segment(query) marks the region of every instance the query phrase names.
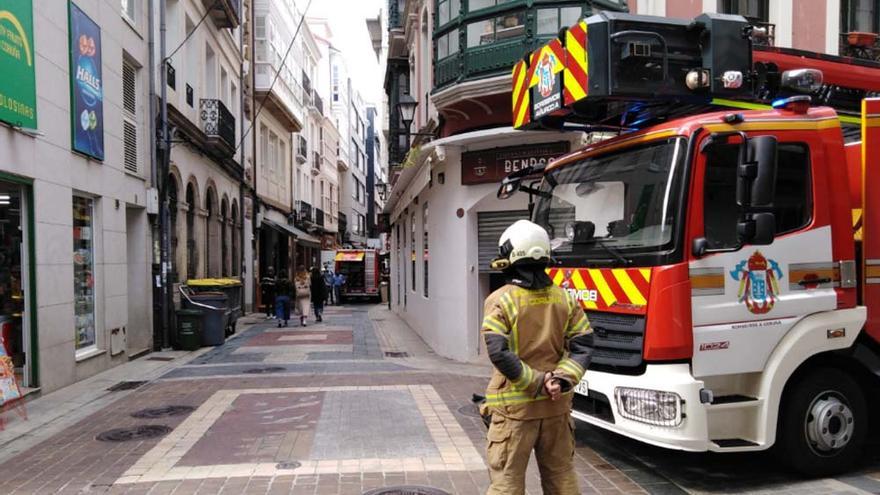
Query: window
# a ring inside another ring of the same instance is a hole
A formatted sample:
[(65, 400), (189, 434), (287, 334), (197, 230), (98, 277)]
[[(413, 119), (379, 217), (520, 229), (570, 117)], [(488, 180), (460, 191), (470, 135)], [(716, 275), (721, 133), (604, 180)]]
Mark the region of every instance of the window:
[(121, 0), (122, 13), (124, 17), (133, 23), (137, 22), (136, 21), (136, 0)]
[(538, 35), (548, 35), (555, 36), (561, 28), (569, 27), (577, 23), (582, 13), (581, 7), (564, 7), (560, 8), (539, 9), (537, 13), (537, 29)]
[(138, 150), (137, 89), (137, 68), (124, 58), (122, 63), (123, 95), (123, 157), (124, 167), (127, 172), (138, 173), (138, 161), (139, 157)]
[(423, 277), (424, 286), (423, 291), (424, 298), (429, 298), (429, 243), (428, 210), (428, 203), (426, 202), (423, 206), (423, 217), (422, 221), (423, 227), (423, 262), (424, 266)]
[(468, 5), (469, 11), (473, 12), (474, 11), (483, 9), (506, 3), (513, 0), (469, 0)]
[(841, 0), (841, 14), (840, 19), (842, 32), (877, 32), (878, 22), (878, 15), (880, 15), (880, 2), (877, 0)]
[(460, 0), (438, 0), (437, 5), (437, 26), (443, 26), (460, 15)]
[(459, 50), (459, 29), (455, 29), (437, 39), (437, 59), (440, 60), (456, 54)]
[(73, 196), (73, 230), (74, 292), (75, 318), (74, 322), (75, 338), (75, 348), (77, 352), (91, 349), (96, 347), (94, 252), (95, 241), (94, 236), (94, 201), (89, 198)]
[(217, 87), (217, 78), (216, 57), (214, 52), (210, 46), (206, 45), (205, 80), (205, 93), (208, 98), (218, 98)]
[(411, 264), (411, 289), (414, 293), (416, 290), (416, 213), (412, 212), (410, 220), (411, 234), (410, 238)]
[(467, 47), (476, 47), (523, 36), (525, 34), (524, 15), (522, 12), (518, 12), (472, 23), (467, 25)]
[[(704, 190), (704, 209), (705, 235), (711, 248), (725, 248), (738, 246), (737, 223), (740, 217), (740, 210), (736, 203), (736, 191), (737, 145), (720, 145), (712, 147), (707, 155), (707, 161)], [(809, 224), (812, 216), (812, 199), (809, 151), (805, 144), (780, 143), (778, 149), (778, 162), (773, 211), (775, 215), (777, 235), (799, 230)]]
[(769, 19), (769, 13), (768, 0), (720, 0), (719, 5), (719, 10), (721, 13), (741, 15), (751, 20), (767, 22)]

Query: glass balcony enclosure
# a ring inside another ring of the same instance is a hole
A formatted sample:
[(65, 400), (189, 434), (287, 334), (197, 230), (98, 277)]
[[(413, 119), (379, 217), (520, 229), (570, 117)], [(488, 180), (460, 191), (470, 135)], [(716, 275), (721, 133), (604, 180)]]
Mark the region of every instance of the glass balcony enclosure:
[(537, 0), (436, 0), (434, 16), (437, 21), (433, 35), (434, 47), (434, 89), (438, 90), (453, 83), (495, 76), (509, 72), (511, 68), (526, 52), (534, 49), (556, 35), (560, 28), (572, 25), (581, 18), (603, 10), (628, 11), (626, 0), (595, 0), (591, 2), (565, 0), (561, 1)]

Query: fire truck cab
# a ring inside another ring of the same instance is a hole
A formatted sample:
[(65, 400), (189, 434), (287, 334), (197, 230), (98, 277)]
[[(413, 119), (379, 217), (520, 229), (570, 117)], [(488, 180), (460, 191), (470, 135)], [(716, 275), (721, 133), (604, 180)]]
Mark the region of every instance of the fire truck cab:
[(501, 198), (523, 190), (531, 196), (532, 220), (548, 229), (555, 255), (550, 277), (579, 301), (595, 330), (593, 362), (574, 393), (574, 417), (592, 424), (656, 446), (689, 451), (739, 452), (776, 448), (793, 468), (811, 476), (849, 469), (857, 460), (877, 417), (880, 365), (880, 99), (870, 98), (880, 90), (880, 66), (789, 50), (753, 50), (755, 32), (742, 17), (705, 14), (692, 21), (605, 13), (584, 20), (523, 59), (513, 70), (513, 126), (610, 132), (617, 135), (562, 157), (543, 168), (526, 170), (506, 178), (498, 193)]

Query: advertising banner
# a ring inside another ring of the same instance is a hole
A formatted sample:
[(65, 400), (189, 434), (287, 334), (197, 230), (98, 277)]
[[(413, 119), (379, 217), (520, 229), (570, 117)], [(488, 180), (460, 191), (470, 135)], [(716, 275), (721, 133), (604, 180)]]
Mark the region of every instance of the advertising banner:
[(72, 146), (74, 150), (99, 160), (104, 160), (103, 111), (103, 89), (100, 27), (72, 2), (69, 5), (70, 43)]
[(0, 75), (0, 120), (19, 127), (33, 129), (37, 129), (34, 43), (32, 15), (32, 0), (0, 0)]

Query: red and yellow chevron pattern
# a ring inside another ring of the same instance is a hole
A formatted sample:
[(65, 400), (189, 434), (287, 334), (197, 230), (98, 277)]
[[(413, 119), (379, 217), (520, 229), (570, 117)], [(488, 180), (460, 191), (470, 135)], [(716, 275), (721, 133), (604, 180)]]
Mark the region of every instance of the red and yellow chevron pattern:
[(528, 64), (523, 60), (521, 60), (514, 66), (512, 75), (513, 83), (512, 99), (513, 119), (513, 128), (519, 128), (531, 122), (529, 86), (526, 81), (531, 79), (534, 68), (534, 64)]
[(567, 30), (565, 46), (566, 55), (565, 70), (563, 77), (564, 81), (564, 105), (569, 105), (586, 97), (589, 91), (587, 39), (587, 23), (582, 20)]
[(568, 268), (551, 268), (547, 272), (556, 285), (574, 294), (583, 308), (590, 310), (595, 310), (635, 314), (646, 314), (651, 278), (651, 268), (584, 269)]

